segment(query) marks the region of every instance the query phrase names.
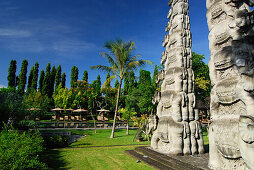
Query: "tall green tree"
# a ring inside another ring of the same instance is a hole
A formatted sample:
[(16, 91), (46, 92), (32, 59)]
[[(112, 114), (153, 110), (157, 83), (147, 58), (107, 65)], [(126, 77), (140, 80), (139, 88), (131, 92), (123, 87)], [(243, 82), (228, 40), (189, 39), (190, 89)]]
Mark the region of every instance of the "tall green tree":
[(128, 94), (130, 94), (135, 87), (135, 75), (134, 71), (132, 71), (129, 73), (129, 77), (128, 80), (129, 78), (129, 83)]
[(26, 59), (22, 61), (21, 71), (20, 72), (19, 76), (18, 91), (19, 94), (23, 95), (25, 91), (25, 89), (27, 78), (27, 71), (28, 63)]
[(98, 98), (98, 100), (101, 96), (101, 79), (100, 75), (97, 76), (96, 85), (96, 91)]
[(40, 73), (39, 86), (38, 91), (41, 92), (42, 92), (43, 87), (43, 83), (45, 75), (43, 68)]
[(77, 67), (75, 66), (73, 66), (71, 72), (71, 82), (70, 83), (72, 88), (76, 87), (75, 86), (75, 82), (77, 82), (78, 78), (78, 74), (79, 72)]
[(42, 93), (43, 95), (47, 95), (49, 98), (50, 94), (50, 85), (51, 81), (50, 77), (51, 71), (51, 67), (50, 63), (48, 63), (46, 69), (45, 78), (44, 76), (43, 84)]
[(7, 81), (8, 79), (8, 87), (15, 88), (16, 86), (16, 71), (17, 65), (16, 67), (17, 63), (16, 60), (11, 60), (9, 67)]
[(54, 65), (51, 70), (50, 77), (50, 90), (49, 97), (51, 98), (53, 94), (54, 90), (55, 82), (56, 73), (56, 69)]
[[(106, 84), (105, 85), (106, 88), (110, 88), (111, 87), (110, 82), (111, 81), (105, 81)], [(110, 80), (110, 76), (111, 77), (109, 72), (108, 71), (106, 78), (106, 80)]]
[(38, 76), (39, 70), (39, 66), (38, 62), (36, 62), (34, 68), (33, 76), (32, 81), (32, 85), (31, 85), (34, 90), (36, 91), (37, 89)]
[(97, 69), (102, 70), (108, 72), (109, 72), (113, 75), (106, 81), (109, 81), (117, 77), (120, 80), (118, 88), (116, 105), (113, 124), (112, 131), (110, 138), (114, 138), (114, 134), (115, 128), (116, 118), (118, 110), (120, 94), (123, 79), (129, 71), (137, 69), (140, 66), (144, 65), (148, 61), (142, 60), (138, 60), (138, 55), (133, 56), (135, 55), (132, 54), (135, 48), (135, 43), (130, 41), (129, 41), (125, 43), (121, 40), (118, 40), (114, 41), (110, 41), (106, 43), (104, 47), (108, 49), (110, 53), (108, 54), (104, 52), (101, 53), (101, 55), (106, 57), (110, 66), (100, 65), (90, 67), (93, 69)]
[(83, 79), (81, 80), (88, 82), (88, 73), (86, 69), (83, 74)]
[(65, 88), (66, 84), (66, 75), (67, 74), (63, 73), (61, 79), (61, 84), (62, 88)]
[(195, 93), (197, 100), (205, 101), (204, 99), (209, 96), (210, 96), (211, 86), (211, 84), (209, 74), (209, 68), (207, 64), (203, 61), (205, 59), (204, 55), (200, 55), (193, 52), (192, 55), (192, 68), (194, 72), (195, 78)]
[(30, 71), (28, 79), (27, 90), (29, 94), (30, 89), (31, 91), (33, 77), (34, 71), (34, 66), (33, 66)]
[(150, 74), (152, 74), (148, 71), (140, 69), (140, 75), (138, 84), (137, 88), (132, 89), (131, 93), (127, 96), (125, 101), (126, 105), (126, 109), (137, 112), (141, 114), (149, 114), (151, 110), (152, 108), (153, 110), (152, 98), (154, 94), (155, 90), (153, 87), (151, 78)]
[(59, 64), (57, 68), (55, 79), (55, 91), (61, 83), (61, 65)]
[(124, 79), (124, 95), (127, 95), (129, 90), (129, 75), (126, 75)]

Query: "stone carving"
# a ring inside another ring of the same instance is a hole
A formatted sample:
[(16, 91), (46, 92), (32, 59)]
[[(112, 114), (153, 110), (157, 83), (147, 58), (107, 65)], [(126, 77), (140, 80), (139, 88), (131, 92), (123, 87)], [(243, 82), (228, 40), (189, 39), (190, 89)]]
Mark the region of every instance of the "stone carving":
[(169, 4), (171, 7), (168, 16), (170, 20), (166, 28), (169, 33), (164, 37), (163, 46), (167, 48), (163, 53), (161, 62), (165, 67), (163, 71), (159, 72), (157, 82), (162, 81), (161, 92), (156, 92), (153, 101), (158, 103), (156, 115), (158, 119), (156, 129), (153, 134), (151, 142), (151, 146), (154, 150), (170, 154), (179, 155), (201, 154), (204, 153), (203, 137), (201, 125), (198, 120), (199, 120), (198, 110), (195, 109), (196, 102), (194, 92), (194, 74), (192, 69), (191, 44), (192, 44), (191, 37), (189, 17), (189, 7), (188, 0), (170, 0)]
[(254, 131), (254, 65), (254, 14), (248, 7), (254, 5), (254, 0), (207, 0), (207, 18), (209, 29), (209, 46), (211, 54), (209, 62), (210, 78), (212, 83), (211, 102), (210, 110), (211, 112), (211, 122), (209, 130), (209, 167), (212, 169), (254, 169), (254, 147), (253, 143)]

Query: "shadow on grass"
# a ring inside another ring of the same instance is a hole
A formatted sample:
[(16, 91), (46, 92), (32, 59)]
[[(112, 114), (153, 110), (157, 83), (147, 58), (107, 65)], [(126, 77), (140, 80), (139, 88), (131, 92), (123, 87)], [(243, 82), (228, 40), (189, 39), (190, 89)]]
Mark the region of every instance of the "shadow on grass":
[(58, 150), (46, 150), (43, 154), (41, 160), (42, 158), (42, 161), (48, 165), (49, 169), (56, 170), (67, 170), (66, 166), (66, 162), (63, 159), (61, 155), (60, 157), (60, 151)]
[(75, 147), (73, 148), (80, 146), (91, 146), (93, 144), (91, 143), (80, 143), (78, 144), (73, 144), (67, 147), (68, 148), (72, 148)]

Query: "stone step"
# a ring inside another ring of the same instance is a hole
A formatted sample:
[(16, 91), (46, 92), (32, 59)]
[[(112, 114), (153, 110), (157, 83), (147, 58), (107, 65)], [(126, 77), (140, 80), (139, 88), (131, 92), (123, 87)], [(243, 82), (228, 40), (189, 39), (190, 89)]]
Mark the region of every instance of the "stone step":
[(160, 163), (161, 164), (165, 165), (169, 167), (171, 167), (171, 169), (180, 170), (184, 169), (185, 170), (197, 170), (202, 169), (193, 165), (179, 160), (167, 155), (160, 153), (157, 152), (148, 148), (149, 147), (137, 147), (136, 146), (135, 151), (143, 155), (145, 155), (154, 160)]
[(172, 168), (163, 164), (162, 164), (159, 162), (155, 160), (150, 158), (151, 157), (143, 157), (145, 156), (133, 150), (127, 150), (124, 152), (131, 156), (138, 160), (139, 160), (151, 166), (156, 169), (165, 170), (176, 170)]

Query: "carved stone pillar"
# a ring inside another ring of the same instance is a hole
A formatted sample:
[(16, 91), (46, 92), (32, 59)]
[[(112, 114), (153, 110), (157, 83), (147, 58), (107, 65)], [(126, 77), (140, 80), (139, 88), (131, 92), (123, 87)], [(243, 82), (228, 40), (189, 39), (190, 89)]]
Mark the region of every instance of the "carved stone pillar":
[(209, 130), (209, 167), (212, 169), (254, 169), (254, 117), (254, 40), (253, 17), (253, 12), (248, 8), (253, 5), (254, 0), (207, 0), (207, 18), (209, 29), (209, 46), (211, 55), (209, 63), (210, 73), (210, 78), (213, 86), (211, 94), (211, 124)]
[(202, 129), (200, 124), (198, 115), (194, 111), (196, 105), (196, 101), (194, 91), (194, 74), (192, 68), (192, 57), (191, 48), (192, 42), (190, 29), (189, 8), (188, 0), (170, 0), (169, 5), (171, 7), (168, 16), (169, 21), (166, 30), (167, 34), (163, 42), (163, 46), (167, 48), (163, 53), (161, 62), (166, 68), (158, 74), (158, 80), (162, 80), (161, 91), (159, 96), (157, 91), (154, 100), (158, 102), (157, 113), (158, 120), (156, 129), (152, 137), (151, 147), (155, 150), (166, 153), (178, 155), (186, 155), (202, 153), (204, 152), (204, 146), (203, 142)]

